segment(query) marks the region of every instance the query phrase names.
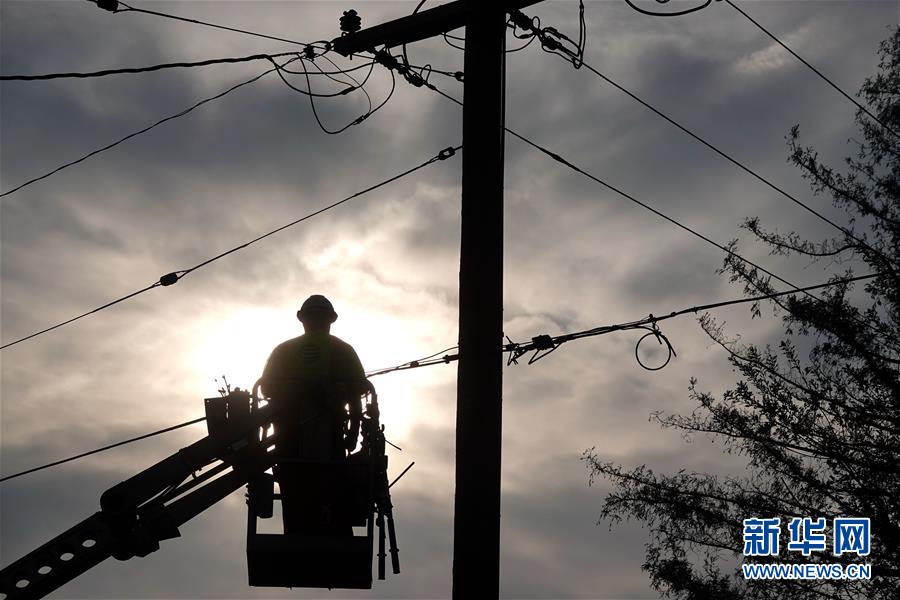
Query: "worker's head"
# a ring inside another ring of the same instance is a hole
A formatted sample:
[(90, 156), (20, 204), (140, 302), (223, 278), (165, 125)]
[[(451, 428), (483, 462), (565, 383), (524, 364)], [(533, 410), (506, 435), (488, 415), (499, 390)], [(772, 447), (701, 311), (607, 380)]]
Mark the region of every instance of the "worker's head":
[(330, 301), (325, 297), (321, 295), (313, 295), (304, 301), (301, 307), (297, 312), (297, 317), (303, 325), (306, 332), (321, 331), (329, 332), (331, 324), (337, 319), (337, 315)]

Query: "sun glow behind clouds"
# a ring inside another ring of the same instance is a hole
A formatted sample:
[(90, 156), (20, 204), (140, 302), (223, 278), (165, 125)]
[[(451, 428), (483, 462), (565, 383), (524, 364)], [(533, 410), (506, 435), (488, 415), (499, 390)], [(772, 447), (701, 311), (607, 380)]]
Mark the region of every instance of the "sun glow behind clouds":
[(198, 329), (197, 344), (192, 353), (191, 362), (195, 366), (198, 376), (212, 383), (215, 378), (221, 379), (224, 374), (232, 386), (250, 389), (262, 373), (266, 361), (273, 348), (279, 343), (302, 333), (300, 325), (292, 316), (280, 309), (270, 308), (243, 308), (226, 314), (224, 318), (219, 315), (211, 316)]
[[(222, 385), (222, 374), (232, 386), (250, 389), (260, 376), (270, 353), (279, 343), (302, 334), (302, 327), (290, 310), (279, 308), (243, 308), (219, 312), (206, 318), (197, 326), (196, 343), (190, 351), (188, 363), (209, 394)], [(370, 370), (409, 360), (410, 347), (423, 346), (419, 341), (397, 333), (411, 330), (402, 315), (388, 315), (345, 305), (331, 332), (353, 346), (359, 355), (365, 369)], [(424, 414), (417, 414), (414, 389), (410, 386), (408, 377), (394, 380), (387, 376), (373, 379), (379, 394), (382, 419), (396, 439), (406, 438), (417, 420), (426, 418)]]

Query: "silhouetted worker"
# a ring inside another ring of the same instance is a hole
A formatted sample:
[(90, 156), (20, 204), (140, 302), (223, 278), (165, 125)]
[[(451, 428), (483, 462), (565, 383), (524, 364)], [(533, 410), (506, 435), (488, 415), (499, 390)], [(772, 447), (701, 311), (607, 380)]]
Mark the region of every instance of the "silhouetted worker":
[[(330, 334), (330, 326), (337, 318), (331, 302), (322, 295), (312, 295), (303, 303), (296, 316), (304, 326), (305, 334), (279, 344), (270, 355), (261, 379), (262, 390), (279, 412), (273, 423), (277, 437), (276, 450), (280, 458), (304, 461), (341, 461), (356, 448), (362, 410), (360, 397), (366, 390), (364, 371), (356, 353), (350, 345)], [(282, 510), (285, 533), (307, 535), (353, 535), (342, 506), (351, 499), (340, 498), (341, 484), (328, 469), (315, 465), (311, 466), (289, 461), (276, 465), (275, 472), (282, 495)]]

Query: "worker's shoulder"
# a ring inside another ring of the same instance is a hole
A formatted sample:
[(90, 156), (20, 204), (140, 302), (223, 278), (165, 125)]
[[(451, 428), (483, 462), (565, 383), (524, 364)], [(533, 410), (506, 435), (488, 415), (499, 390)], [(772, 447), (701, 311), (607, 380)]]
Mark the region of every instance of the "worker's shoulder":
[(331, 340), (334, 347), (338, 348), (343, 351), (351, 352), (355, 353), (354, 348), (350, 344), (346, 342), (334, 335), (330, 335)]
[(302, 335), (297, 337), (289, 339), (279, 344), (274, 348), (272, 352), (273, 354), (278, 353), (289, 351), (304, 343), (304, 335)]

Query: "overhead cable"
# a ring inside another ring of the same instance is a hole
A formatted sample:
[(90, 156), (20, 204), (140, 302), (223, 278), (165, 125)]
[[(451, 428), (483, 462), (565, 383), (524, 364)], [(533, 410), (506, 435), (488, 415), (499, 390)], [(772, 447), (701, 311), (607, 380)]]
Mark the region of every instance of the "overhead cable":
[[(795, 289), (800, 289), (796, 285), (754, 262), (744, 257), (722, 244), (715, 241), (694, 229), (676, 220), (630, 194), (577, 166), (569, 160), (509, 128), (504, 126), (505, 131), (553, 159), (647, 210), (663, 219), (695, 236), (729, 255), (783, 283)], [(430, 89), (461, 106), (463, 102), (445, 93), (431, 83), (421, 83)], [(376, 55), (376, 59), (384, 65), (384, 53), (380, 58)], [(811, 298), (821, 300), (815, 296), (806, 292)]]
[(730, 0), (724, 1), (748, 20), (813, 72), (821, 79), (852, 103), (859, 109), (884, 128), (895, 136), (900, 137), (900, 133), (896, 130), (892, 128), (881, 119), (870, 111), (862, 104), (841, 88), (832, 80), (789, 47), (781, 40)]
[[(565, 343), (571, 341), (588, 337), (593, 337), (619, 331), (642, 329), (649, 331), (640, 340), (652, 335), (666, 345), (669, 351), (669, 358), (674, 355), (674, 349), (656, 325), (660, 322), (688, 314), (741, 304), (752, 303), (793, 295), (874, 278), (884, 274), (876, 273), (840, 279), (790, 290), (770, 293), (747, 298), (741, 298), (699, 305), (673, 311), (667, 314), (659, 316), (650, 315), (645, 318), (623, 323), (601, 326), (581, 331), (554, 336), (544, 335), (533, 336), (531, 342), (517, 343), (512, 341), (499, 347), (500, 351), (510, 354), (506, 365), (518, 364), (518, 359), (530, 352), (534, 352), (527, 364), (533, 364)], [(449, 363), (459, 360), (459, 353), (447, 354), (446, 352), (459, 348), (455, 346), (425, 358), (414, 360), (391, 367), (367, 372), (366, 377), (373, 377), (393, 372)], [(639, 365), (648, 370), (658, 370), (663, 367), (649, 367), (638, 358)], [(668, 364), (668, 358), (663, 366)], [(437, 357), (438, 353), (444, 356)]]
[[(182, 17), (177, 15), (133, 7), (128, 5), (120, 0), (107, 0), (98, 2), (98, 0), (86, 0), (97, 5), (113, 13), (133, 12), (146, 14), (180, 21), (223, 30), (271, 40), (284, 42), (298, 45), (306, 47), (325, 48), (326, 42), (321, 42), (309, 43), (292, 39), (274, 36), (248, 30)], [(118, 8), (123, 5), (126, 8)]]
[(247, 62), (259, 60), (270, 60), (286, 56), (297, 56), (297, 51), (271, 54), (257, 54), (241, 57), (209, 59), (203, 61), (167, 63), (143, 67), (111, 69), (89, 72), (72, 72), (31, 75), (0, 75), (0, 80), (9, 81), (31, 81), (67, 78), (94, 78), (120, 74), (130, 74), (143, 73), (175, 68), (190, 68), (221, 64), (227, 64)]
[(108, 450), (169, 432), (195, 424), (206, 420), (206, 416), (139, 436), (115, 443), (93, 450), (26, 470), (11, 475), (0, 477), (0, 483), (28, 474), (73, 461)]
[(550, 53), (559, 54), (574, 64), (582, 66), (694, 139), (795, 204), (833, 227), (864, 248), (880, 257), (892, 271), (897, 271), (895, 261), (870, 245), (847, 229), (811, 207), (697, 134), (692, 131), (618, 83), (611, 79), (589, 64), (559, 41), (559, 34), (552, 28), (540, 28), (534, 25), (533, 20), (519, 11), (512, 11), (511, 16), (518, 27), (530, 31), (540, 39), (543, 48)]
[[(631, 0), (624, 0), (632, 9), (645, 15), (663, 17), (673, 17), (686, 15), (703, 9), (711, 4), (712, 0), (705, 0), (703, 4), (691, 8), (670, 12), (651, 11), (644, 9), (637, 5)], [(670, 0), (656, 0), (657, 3), (662, 4), (667, 4)]]
[[(797, 290), (801, 289), (796, 285), (706, 236), (666, 215), (658, 210), (632, 196), (592, 174), (585, 171), (567, 159), (527, 138), (505, 126), (504, 130), (519, 139), (537, 149), (548, 156), (635, 203), (671, 223), (721, 250), (730, 256)], [(459, 105), (464, 105), (461, 101), (442, 91), (433, 84), (426, 82), (416, 81), (414, 76), (407, 75), (406, 79), (413, 85), (426, 87)], [(390, 60), (385, 59), (390, 55), (380, 50), (376, 55), (376, 59), (388, 68), (395, 68)], [(853, 318), (859, 323), (879, 333), (870, 323), (859, 318)], [(805, 295), (821, 303), (823, 300), (810, 292), (805, 290)], [(882, 359), (895, 363), (900, 364), (898, 360), (882, 355), (877, 355)], [(758, 284), (752, 283), (757, 290), (764, 291)]]
[(413, 173), (436, 162), (452, 157), (462, 146), (444, 148), (439, 153), (420, 164), (379, 182), (331, 204), (257, 237), (247, 242), (232, 248), (187, 269), (171, 272), (163, 276), (156, 282), (144, 288), (60, 323), (16, 340), (0, 346), (0, 350), (4, 349), (66, 325), (141, 294), (160, 286), (166, 287), (174, 284), (181, 280), (184, 276), (277, 233), (349, 201)]
[[(546, 335), (534, 336), (531, 342), (521, 343), (511, 342), (500, 347), (500, 351), (511, 354), (506, 365), (518, 364), (517, 359), (525, 354), (535, 351), (528, 364), (536, 362), (566, 342), (631, 329), (648, 329), (651, 333), (644, 335), (655, 335), (659, 339), (664, 340), (673, 355), (672, 346), (655, 325), (659, 322), (687, 314), (734, 305), (760, 301), (795, 294), (801, 291), (809, 291), (874, 278), (881, 274), (876, 273), (848, 278), (805, 287), (798, 290), (783, 291), (750, 298), (743, 298), (695, 306), (679, 310), (657, 317), (651, 315), (646, 318), (624, 323), (603, 326), (553, 337)], [(204, 421), (205, 417), (196, 419), (80, 454), (0, 478), (1, 483), (21, 476), (75, 460)], [(393, 372), (458, 361), (459, 354), (445, 354), (459, 348), (452, 346), (426, 357), (384, 369), (366, 372), (366, 377), (372, 377)], [(638, 357), (638, 361), (645, 369), (656, 370), (660, 368), (648, 368)], [(408, 467), (397, 479), (404, 475)]]
[[(111, 149), (128, 140), (145, 133), (167, 122), (184, 116), (203, 105), (223, 97), (240, 88), (253, 83), (277, 69), (271, 68), (249, 79), (235, 85), (213, 96), (204, 99), (181, 111), (161, 119), (146, 127), (125, 136), (116, 141), (88, 153), (79, 158), (63, 164), (48, 172), (33, 178), (15, 187), (0, 194), (0, 198), (7, 196), (32, 184), (47, 178), (69, 167), (73, 166), (101, 153)], [(298, 59), (294, 58), (284, 62), (287, 64)]]

